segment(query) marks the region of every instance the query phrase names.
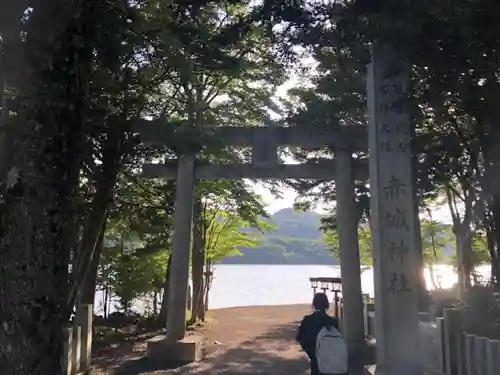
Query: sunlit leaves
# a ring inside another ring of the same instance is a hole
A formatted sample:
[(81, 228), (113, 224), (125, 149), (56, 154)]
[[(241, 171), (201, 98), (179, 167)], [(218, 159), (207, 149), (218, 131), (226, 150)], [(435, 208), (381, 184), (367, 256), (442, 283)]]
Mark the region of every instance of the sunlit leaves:
[[(248, 221), (242, 219), (236, 213), (226, 212), (218, 210), (209, 209), (204, 212), (204, 218), (206, 227), (205, 236), (205, 244), (206, 258), (207, 262), (211, 264), (219, 262), (225, 258), (235, 256), (242, 255), (240, 249), (245, 248), (254, 248), (259, 246), (262, 241), (261, 235), (257, 232), (247, 230), (254, 225)], [(270, 225), (264, 222), (259, 221), (258, 224), (262, 229), (267, 230), (273, 229)]]
[[(443, 224), (435, 221), (421, 220), (421, 231), (424, 259), (424, 263), (427, 265), (448, 263), (452, 263), (455, 258), (454, 253), (455, 249), (454, 242), (454, 236), (450, 225)], [(360, 258), (362, 265), (372, 265), (372, 240), (370, 227), (367, 225), (359, 225), (358, 231)], [(324, 238), (329, 250), (338, 259), (340, 256), (338, 233), (337, 229), (327, 229), (325, 233)]]

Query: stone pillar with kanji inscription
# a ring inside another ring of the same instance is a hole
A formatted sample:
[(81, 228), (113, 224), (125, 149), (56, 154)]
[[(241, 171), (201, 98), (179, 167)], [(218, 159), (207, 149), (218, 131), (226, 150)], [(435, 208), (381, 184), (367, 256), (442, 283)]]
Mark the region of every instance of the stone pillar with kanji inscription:
[(174, 341), (184, 339), (186, 328), (186, 311), (189, 280), (189, 272), (190, 250), (192, 234), (192, 226), (195, 192), (195, 154), (181, 155), (178, 160), (178, 164), (175, 207), (174, 218), (174, 228), (172, 240), (172, 256), (170, 281), (168, 297), (169, 297), (167, 327), (167, 333), (166, 337), (168, 341)]
[(416, 194), (413, 181), (412, 155), (410, 145), (412, 124), (407, 104), (409, 95), (409, 80), (408, 69), (398, 57), (397, 53), (390, 45), (373, 43), (372, 62), (368, 68), (369, 149), (370, 165), (371, 212), (375, 289), (375, 328), (377, 344), (377, 374), (390, 375), (420, 375), (419, 368), (418, 307), (419, 299), (421, 262), (419, 262), (416, 226), (415, 204)]
[(337, 202), (336, 207), (337, 224), (339, 240), (342, 283), (343, 311), (343, 332), (349, 348), (349, 374), (363, 374), (363, 362), (362, 357), (365, 344), (363, 303), (361, 279), (361, 272), (358, 236), (358, 221), (356, 205), (354, 197), (353, 162), (352, 152), (349, 148), (337, 150), (335, 158), (336, 164), (336, 177), (335, 181)]

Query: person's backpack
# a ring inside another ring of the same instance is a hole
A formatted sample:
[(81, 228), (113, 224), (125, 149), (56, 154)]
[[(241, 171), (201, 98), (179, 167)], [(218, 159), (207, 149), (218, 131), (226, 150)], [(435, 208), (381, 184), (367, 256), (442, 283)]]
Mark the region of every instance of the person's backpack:
[(322, 374), (343, 374), (347, 372), (348, 368), (348, 357), (347, 346), (343, 336), (338, 330), (333, 327), (328, 327), (324, 326), (321, 329), (316, 338), (316, 358), (319, 372)]

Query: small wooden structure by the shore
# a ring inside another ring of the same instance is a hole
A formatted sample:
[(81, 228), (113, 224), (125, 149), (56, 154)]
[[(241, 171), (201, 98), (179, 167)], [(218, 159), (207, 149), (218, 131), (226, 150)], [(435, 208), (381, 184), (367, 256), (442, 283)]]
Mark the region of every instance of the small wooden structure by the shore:
[(342, 279), (339, 277), (312, 277), (309, 279), (313, 290), (313, 294), (317, 293), (318, 289), (322, 291), (326, 294), (329, 292), (333, 292), (333, 296), (334, 310), (335, 316), (341, 318), (342, 312), (341, 314), (342, 286)]

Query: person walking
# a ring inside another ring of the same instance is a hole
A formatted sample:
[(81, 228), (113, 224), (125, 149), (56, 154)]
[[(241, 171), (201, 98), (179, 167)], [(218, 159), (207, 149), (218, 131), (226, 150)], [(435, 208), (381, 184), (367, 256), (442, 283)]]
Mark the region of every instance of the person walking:
[(312, 303), (314, 312), (304, 317), (299, 327), (296, 339), (310, 359), (311, 375), (346, 375), (348, 363), (347, 345), (340, 331), (338, 318), (328, 315), (329, 305), (329, 301), (326, 293), (315, 293)]

